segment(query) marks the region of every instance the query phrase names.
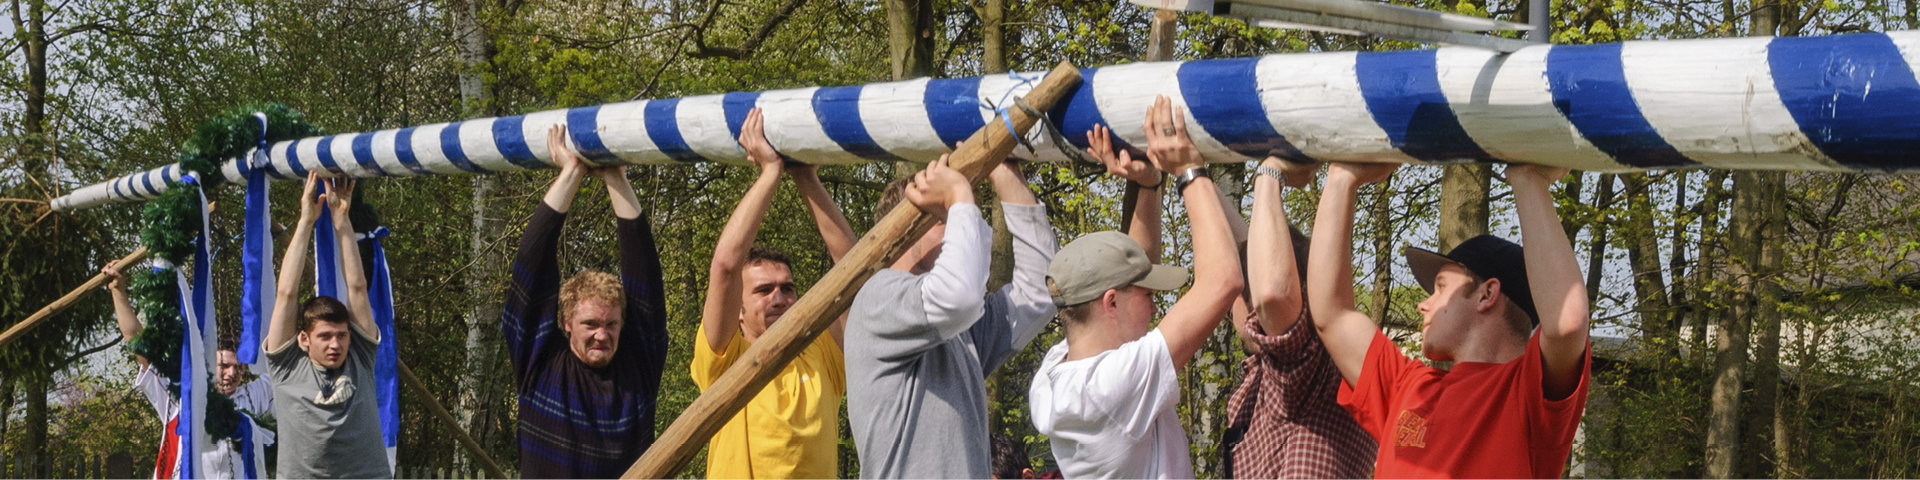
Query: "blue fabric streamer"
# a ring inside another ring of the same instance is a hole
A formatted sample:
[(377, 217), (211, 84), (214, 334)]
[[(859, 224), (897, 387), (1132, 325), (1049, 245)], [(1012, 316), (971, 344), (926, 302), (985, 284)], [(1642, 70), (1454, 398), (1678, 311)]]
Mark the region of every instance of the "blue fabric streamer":
[(272, 258), (273, 250), (269, 196), (269, 179), (266, 167), (268, 146), (265, 140), (267, 123), (264, 115), (256, 113), (261, 126), (257, 149), (250, 162), (238, 162), (247, 178), (242, 256), (242, 290), (240, 308), (241, 327), (237, 355), (238, 362), (258, 367), (260, 361), (260, 342), (266, 318), (272, 312), (277, 278)]
[(388, 265), (381, 239), (389, 235), (390, 231), (385, 227), (379, 227), (367, 234), (362, 241), (371, 243), (373, 269), (369, 274), (369, 303), (381, 335), (381, 342), (377, 351), (375, 370), (380, 418), (386, 447), (390, 450), (397, 447), (397, 436), (400, 425), (400, 413), (397, 399), (398, 379), (397, 339), (395, 335), (393, 295)]
[(254, 447), (252, 424), (251, 420), (243, 418), (235, 432), (235, 437), (240, 445), (242, 461), (244, 465), (244, 478), (253, 479), (261, 478), (256, 470), (253, 460), (256, 454)]

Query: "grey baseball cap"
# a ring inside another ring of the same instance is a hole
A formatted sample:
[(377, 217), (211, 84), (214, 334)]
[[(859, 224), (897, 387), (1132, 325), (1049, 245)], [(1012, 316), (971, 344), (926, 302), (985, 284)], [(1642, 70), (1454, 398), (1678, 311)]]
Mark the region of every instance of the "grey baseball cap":
[(1134, 285), (1153, 290), (1164, 291), (1177, 289), (1188, 283), (1188, 271), (1184, 268), (1152, 264), (1141, 246), (1129, 236), (1116, 231), (1103, 231), (1085, 235), (1069, 243), (1055, 255), (1049, 266), (1047, 283), (1055, 306), (1062, 307), (1077, 305), (1098, 299), (1108, 290)]

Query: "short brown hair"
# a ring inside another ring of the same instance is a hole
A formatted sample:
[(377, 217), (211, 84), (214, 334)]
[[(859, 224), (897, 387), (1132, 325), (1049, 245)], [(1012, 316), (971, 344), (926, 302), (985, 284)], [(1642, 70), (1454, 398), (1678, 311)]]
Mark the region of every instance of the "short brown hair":
[(625, 303), (624, 290), (618, 277), (609, 273), (595, 270), (586, 270), (574, 275), (564, 283), (559, 293), (562, 321), (570, 316), (573, 310), (580, 302), (588, 300), (601, 300), (616, 308), (622, 307)]
[[(1505, 290), (1501, 288), (1502, 298), (1502, 314), (1511, 331), (1523, 339), (1530, 337), (1532, 330), (1538, 322), (1518, 303), (1506, 294)], [(1473, 282), (1475, 290), (1485, 286), (1488, 280), (1466, 268), (1462, 268)]]
[(790, 260), (781, 250), (757, 244), (750, 247), (745, 264), (750, 266), (762, 263), (777, 263), (785, 266), (790, 270), (793, 268)]
[(316, 320), (331, 323), (348, 323), (351, 319), (351, 313), (347, 306), (335, 298), (326, 296), (315, 296), (302, 303), (297, 325), (300, 332), (310, 332)]
[(905, 188), (912, 181), (911, 177), (894, 179), (884, 189), (874, 211), (874, 218), (876, 225), (887, 216), (905, 197)]
[[(1057, 306), (1056, 315), (1069, 330), (1078, 329), (1080, 325), (1085, 323), (1093, 315), (1095, 303), (1105, 296), (1102, 291), (1102, 297), (1075, 305)], [(1046, 281), (1051, 295), (1057, 298), (1061, 293), (1053, 278), (1049, 277)]]

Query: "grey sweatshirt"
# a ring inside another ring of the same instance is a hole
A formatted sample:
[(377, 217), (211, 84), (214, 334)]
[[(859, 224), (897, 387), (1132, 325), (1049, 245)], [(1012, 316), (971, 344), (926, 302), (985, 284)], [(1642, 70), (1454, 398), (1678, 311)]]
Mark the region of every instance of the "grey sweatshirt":
[(850, 425), (858, 448), (862, 478), (989, 478), (991, 462), (987, 426), (989, 400), (985, 391), (985, 376), (1027, 345), (1052, 318), (1055, 310), (1045, 286), (1046, 270), (1057, 246), (1043, 206), (1003, 204), (1014, 241), (1015, 269), (1011, 283), (991, 294), (985, 292), (990, 260), (991, 229), (973, 203), (950, 206), (941, 254), (932, 269), (921, 275), (886, 268), (875, 274), (855, 296), (845, 334)]

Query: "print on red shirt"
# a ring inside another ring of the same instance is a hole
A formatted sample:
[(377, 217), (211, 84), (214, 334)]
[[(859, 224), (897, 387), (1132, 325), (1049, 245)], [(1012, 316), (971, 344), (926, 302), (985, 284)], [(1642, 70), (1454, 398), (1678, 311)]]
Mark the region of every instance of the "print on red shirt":
[(1404, 447), (1425, 448), (1424, 438), (1427, 430), (1426, 419), (1420, 415), (1410, 410), (1402, 410), (1397, 422), (1396, 439), (1396, 447)]

